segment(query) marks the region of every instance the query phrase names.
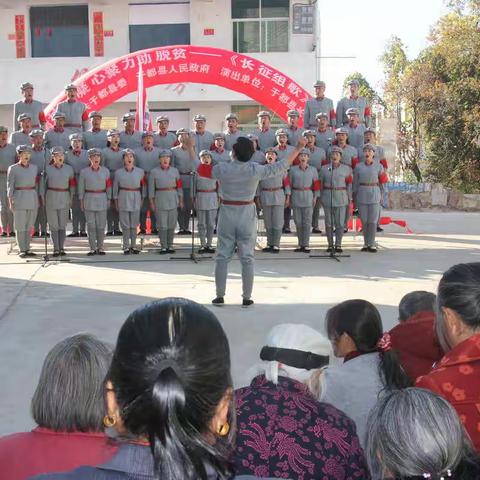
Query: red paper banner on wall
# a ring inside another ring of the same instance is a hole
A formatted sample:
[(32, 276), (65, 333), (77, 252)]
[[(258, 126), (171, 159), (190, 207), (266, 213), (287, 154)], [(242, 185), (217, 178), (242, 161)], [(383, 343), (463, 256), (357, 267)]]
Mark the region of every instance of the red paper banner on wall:
[(15, 30), (16, 52), (16, 58), (25, 58), (26, 56), (25, 30), (25, 15), (15, 15)]
[(94, 49), (94, 56), (104, 56), (104, 41), (103, 18), (103, 12), (93, 12), (93, 27)]
[[(281, 118), (286, 120), (288, 110), (296, 109), (303, 118), (305, 103), (310, 97), (309, 93), (293, 80), (274, 68), (256, 59), (230, 51), (216, 48), (191, 45), (181, 45), (165, 47), (153, 48), (132, 53), (108, 62), (88, 72), (74, 82), (78, 89), (78, 99), (87, 104), (87, 109), (99, 111), (128, 94), (137, 90), (138, 66), (142, 65), (145, 88), (161, 84), (191, 83), (214, 84), (243, 94), (272, 110)], [(47, 121), (53, 124), (51, 117), (56, 110), (57, 104), (65, 99), (65, 94), (61, 93), (45, 109)]]

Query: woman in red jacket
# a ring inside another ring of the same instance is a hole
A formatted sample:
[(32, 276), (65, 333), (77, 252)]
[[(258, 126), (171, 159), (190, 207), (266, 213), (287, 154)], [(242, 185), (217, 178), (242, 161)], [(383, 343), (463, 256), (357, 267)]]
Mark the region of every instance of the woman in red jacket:
[(437, 295), (437, 307), (436, 330), (441, 345), (446, 353), (429, 374), (418, 378), (417, 386), (426, 388), (438, 393), (448, 400), (457, 411), (470, 436), (477, 451), (480, 451), (480, 376), (480, 263), (457, 264), (445, 272), (439, 284)]
[(107, 373), (111, 357), (111, 351), (109, 347), (91, 335), (79, 334), (63, 340), (53, 347), (46, 357), (31, 405), (33, 418), (38, 426), (30, 432), (17, 433), (0, 438), (0, 478), (7, 480), (23, 480), (37, 474), (67, 470), (85, 464), (93, 465), (110, 459), (116, 450), (103, 432), (103, 419), (106, 413), (103, 396), (104, 390), (104, 379)]

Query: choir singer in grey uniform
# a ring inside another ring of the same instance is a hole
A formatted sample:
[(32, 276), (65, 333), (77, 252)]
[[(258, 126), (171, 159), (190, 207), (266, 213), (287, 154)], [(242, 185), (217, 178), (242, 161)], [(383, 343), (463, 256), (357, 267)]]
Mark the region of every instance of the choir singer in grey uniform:
[[(319, 174), (321, 186), (321, 202), (323, 206), (325, 214), (325, 218), (326, 232), (328, 244), (327, 252), (331, 252), (334, 250), (338, 253), (342, 253), (342, 240), (344, 232), (345, 217), (347, 209), (352, 197), (352, 171), (350, 167), (341, 163), (343, 149), (337, 146), (332, 146), (330, 151), (331, 163), (320, 168)], [(335, 234), (335, 245), (334, 242), (334, 232)]]
[(14, 146), (7, 143), (8, 139), (8, 128), (4, 126), (0, 126), (0, 221), (2, 229), (1, 237), (5, 237), (8, 235), (13, 237), (15, 235), (13, 229), (13, 215), (10, 206), (7, 193), (7, 171), (10, 166), (16, 163), (16, 151)]
[(123, 152), (123, 160), (124, 166), (116, 171), (114, 175), (113, 188), (112, 196), (114, 200), (116, 209), (119, 213), (120, 224), (122, 228), (123, 244), (123, 251), (125, 255), (132, 253), (137, 254), (141, 252), (136, 248), (137, 229), (140, 219), (140, 211), (142, 204), (142, 198), (146, 193), (144, 177), (144, 170), (134, 165), (135, 157), (133, 150), (126, 148)]
[(380, 163), (374, 163), (375, 146), (371, 144), (365, 144), (363, 148), (364, 162), (358, 164), (354, 171), (353, 194), (355, 202), (359, 212), (362, 223), (362, 230), (364, 238), (364, 247), (360, 250), (374, 253), (377, 251), (375, 239), (380, 208), (381, 196), (381, 190), (380, 186), (388, 181), (388, 177)]
[(240, 137), (233, 146), (232, 155), (232, 162), (224, 162), (213, 167), (211, 178), (218, 180), (221, 202), (219, 210), (217, 229), (218, 241), (215, 271), (216, 297), (212, 302), (216, 306), (224, 304), (228, 264), (237, 246), (242, 268), (243, 307), (249, 306), (253, 304), (251, 297), (253, 287), (254, 271), (254, 252), (256, 237), (256, 212), (254, 200), (259, 181), (286, 172), (299, 152), (305, 144), (305, 140), (301, 138), (295, 150), (286, 158), (279, 162), (269, 165), (262, 165), (249, 161), (254, 153), (253, 143), (245, 137)]
[(65, 256), (64, 244), (66, 235), (66, 228), (68, 220), (68, 215), (75, 189), (75, 174), (73, 168), (69, 165), (65, 163), (65, 153), (63, 147), (53, 147), (51, 152), (53, 163), (48, 165), (45, 170), (45, 177), (41, 185), (42, 198), (45, 203), (47, 220), (50, 228), (52, 242), (54, 248), (53, 257)]
[(17, 244), (19, 248), (19, 256), (23, 258), (37, 255), (30, 250), (30, 243), (31, 239), (30, 232), (34, 225), (35, 220), (39, 203), (38, 200), (38, 168), (34, 165), (30, 164), (31, 147), (26, 145), (19, 145), (16, 149), (18, 157), (18, 163), (12, 165), (8, 168), (7, 179), (7, 193), (14, 220), (14, 226), (16, 233)]
[(104, 246), (105, 229), (107, 217), (107, 210), (111, 196), (111, 190), (112, 183), (109, 170), (100, 165), (101, 157), (101, 150), (93, 148), (88, 150), (88, 155), (90, 163), (90, 167), (83, 169), (80, 173), (78, 188), (78, 194), (82, 209), (85, 213), (88, 237), (90, 247), (89, 256), (98, 254), (105, 255)]

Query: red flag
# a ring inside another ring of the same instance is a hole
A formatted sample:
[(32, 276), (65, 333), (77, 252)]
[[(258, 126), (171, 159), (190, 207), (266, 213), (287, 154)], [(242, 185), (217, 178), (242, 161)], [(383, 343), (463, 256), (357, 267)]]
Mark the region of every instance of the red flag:
[(138, 77), (137, 90), (136, 111), (135, 120), (135, 129), (139, 131), (153, 131), (152, 123), (148, 105), (146, 89), (143, 82), (143, 72), (142, 65), (139, 65)]

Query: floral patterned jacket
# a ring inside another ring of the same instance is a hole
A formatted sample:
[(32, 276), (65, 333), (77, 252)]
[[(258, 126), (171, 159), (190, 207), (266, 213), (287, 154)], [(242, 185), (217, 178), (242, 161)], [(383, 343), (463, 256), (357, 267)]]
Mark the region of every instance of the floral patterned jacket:
[(285, 377), (279, 377), (278, 385), (274, 385), (262, 375), (254, 378), (250, 386), (235, 391), (237, 408), (237, 445), (234, 462), (237, 475), (242, 474), (300, 480), (316, 479), (323, 480), (368, 480), (370, 476), (354, 424), (345, 414), (329, 404), (321, 403), (314, 399), (305, 385)]

